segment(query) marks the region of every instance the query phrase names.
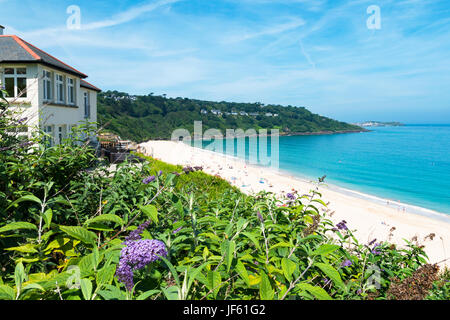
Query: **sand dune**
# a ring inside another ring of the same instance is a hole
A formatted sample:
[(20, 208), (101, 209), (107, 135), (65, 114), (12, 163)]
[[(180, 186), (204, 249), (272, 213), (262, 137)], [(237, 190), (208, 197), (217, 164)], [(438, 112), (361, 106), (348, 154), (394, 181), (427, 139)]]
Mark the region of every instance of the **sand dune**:
[(331, 186), (323, 186), (317, 187), (317, 184), (291, 176), (273, 169), (249, 165), (242, 160), (209, 151), (191, 147), (181, 142), (163, 141), (150, 141), (140, 145), (147, 155), (168, 163), (189, 166), (202, 166), (204, 172), (213, 175), (218, 175), (248, 194), (256, 193), (263, 190), (273, 192), (281, 196), (294, 190), (301, 194), (307, 194), (310, 190), (318, 188), (323, 196), (322, 200), (329, 204), (328, 208), (331, 220), (335, 223), (346, 219), (349, 229), (356, 230), (355, 235), (361, 243), (366, 243), (376, 238), (379, 241), (388, 241), (402, 246), (406, 243), (402, 239), (412, 240), (416, 239), (419, 244), (424, 246), (431, 263), (440, 262), (440, 266), (446, 265), (450, 267), (450, 260), (443, 262), (446, 258), (450, 258), (450, 217), (435, 212), (406, 205), (393, 201), (381, 199)]

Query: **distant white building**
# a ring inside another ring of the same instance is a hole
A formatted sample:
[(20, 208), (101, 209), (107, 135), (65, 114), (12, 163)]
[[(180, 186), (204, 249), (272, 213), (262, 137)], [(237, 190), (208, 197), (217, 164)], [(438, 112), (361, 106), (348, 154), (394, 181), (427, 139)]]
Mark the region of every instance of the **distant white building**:
[(267, 117), (271, 117), (274, 115), (271, 113), (266, 113), (265, 116)]
[(248, 113), (244, 111), (241, 111), (239, 114), (242, 116), (248, 116)]
[(206, 109), (202, 109), (201, 112), (201, 114), (208, 114), (208, 111)]
[[(40, 128), (51, 136), (50, 144), (59, 144), (70, 133), (72, 128), (84, 122), (97, 122), (97, 93), (102, 91), (85, 80), (88, 76), (22, 39), (14, 35), (3, 35), (4, 28), (0, 25), (0, 81), (9, 95), (7, 99), (13, 107), (21, 109), (29, 127)], [(94, 136), (90, 140), (97, 140)]]
[(223, 113), (219, 110), (213, 109), (212, 111), (211, 109), (211, 113), (215, 115), (222, 115)]

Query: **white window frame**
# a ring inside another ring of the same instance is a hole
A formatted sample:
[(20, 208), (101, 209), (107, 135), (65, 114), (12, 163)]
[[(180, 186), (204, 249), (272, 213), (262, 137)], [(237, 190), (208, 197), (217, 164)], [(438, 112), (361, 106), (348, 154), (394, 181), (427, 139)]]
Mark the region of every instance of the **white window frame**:
[(65, 102), (65, 94), (64, 75), (60, 74), (56, 74), (55, 80), (56, 88), (56, 102), (64, 104)]
[(91, 117), (90, 102), (90, 93), (87, 91), (85, 91), (83, 95), (84, 111), (84, 118), (87, 119)]
[[(20, 94), (18, 87), (18, 79), (21, 78), (21, 79), (25, 78), (25, 90), (20, 98), (27, 98), (27, 69), (24, 65), (19, 67), (15, 66), (13, 67), (5, 67), (3, 71), (3, 78), (4, 78), (2, 82), (5, 86), (6, 82), (6, 79), (13, 79), (14, 81), (14, 89), (13, 96), (8, 96), (8, 98), (19, 98), (19, 94)], [(6, 73), (6, 69), (14, 69), (13, 74), (8, 74)], [(25, 74), (18, 74), (17, 71), (19, 69), (25, 69)]]
[(43, 89), (44, 93), (43, 96), (43, 100), (47, 102), (52, 100), (53, 93), (52, 78), (52, 73), (49, 71), (44, 69), (43, 72)]
[(68, 104), (73, 105), (76, 103), (75, 96), (76, 98), (75, 87), (75, 79), (71, 78), (67, 78), (67, 100)]

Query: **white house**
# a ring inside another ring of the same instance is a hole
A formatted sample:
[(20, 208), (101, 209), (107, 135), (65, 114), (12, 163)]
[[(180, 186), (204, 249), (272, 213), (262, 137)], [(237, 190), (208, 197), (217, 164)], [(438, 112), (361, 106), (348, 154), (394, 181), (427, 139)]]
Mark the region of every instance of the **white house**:
[[(101, 90), (86, 81), (87, 75), (68, 65), (42, 50), (14, 35), (3, 35), (4, 28), (0, 25), (0, 82), (8, 93), (8, 100), (13, 107), (20, 108), (23, 112), (23, 117), (27, 117), (28, 128), (40, 128), (53, 137), (51, 144), (58, 144), (70, 133), (72, 128), (84, 122), (97, 122), (97, 94)], [(95, 136), (90, 138), (95, 141)]]

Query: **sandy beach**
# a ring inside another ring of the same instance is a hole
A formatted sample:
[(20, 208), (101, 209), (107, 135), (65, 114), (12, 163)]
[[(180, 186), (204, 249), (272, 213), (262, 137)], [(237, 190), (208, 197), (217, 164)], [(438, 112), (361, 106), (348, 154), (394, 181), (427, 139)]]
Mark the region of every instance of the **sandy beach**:
[[(361, 243), (366, 243), (376, 238), (378, 242), (383, 241), (388, 241), (402, 247), (405, 243), (404, 239), (423, 245), (431, 263), (438, 263), (441, 267), (445, 265), (450, 266), (450, 260), (442, 261), (450, 257), (450, 217), (436, 212), (399, 203), (332, 186), (325, 185), (318, 187), (318, 191), (323, 195), (322, 200), (328, 204), (328, 211), (329, 217), (335, 224), (345, 219), (350, 230), (356, 230), (355, 235)], [(181, 142), (165, 141), (150, 141), (139, 145), (141, 149), (147, 155), (171, 164), (187, 166), (202, 166), (204, 172), (213, 175), (218, 175), (240, 189), (247, 194), (257, 193), (264, 190), (275, 193), (281, 196), (294, 190), (301, 194), (307, 194), (313, 189), (317, 189), (317, 184), (310, 181), (300, 179), (274, 169), (251, 165), (240, 159), (189, 146)]]

